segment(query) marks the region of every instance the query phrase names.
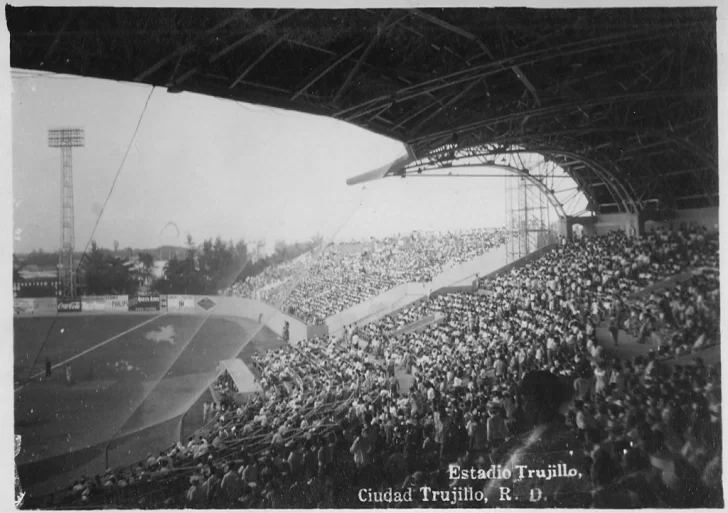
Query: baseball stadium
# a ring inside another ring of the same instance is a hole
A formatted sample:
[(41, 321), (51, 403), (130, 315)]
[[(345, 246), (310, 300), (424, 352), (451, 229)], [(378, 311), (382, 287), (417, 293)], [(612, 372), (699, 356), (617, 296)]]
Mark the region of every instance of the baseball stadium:
[[(717, 8), (707, 7), (576, 9), (477, 8), (303, 9), (8, 7), (13, 119), (14, 272), (13, 355), (16, 506), (25, 509), (451, 508), (538, 507), (614, 509), (723, 507), (720, 325)], [(417, 207), (426, 221), (409, 223)]]

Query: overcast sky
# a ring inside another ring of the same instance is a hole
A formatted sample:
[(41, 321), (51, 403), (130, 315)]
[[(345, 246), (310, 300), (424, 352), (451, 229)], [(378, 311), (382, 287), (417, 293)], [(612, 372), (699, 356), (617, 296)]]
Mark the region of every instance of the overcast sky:
[[(345, 179), (386, 164), (404, 153), (402, 144), (333, 119), (255, 106), (188, 93), (172, 94), (157, 88), (152, 95), (130, 152), (93, 238), (102, 246), (111, 247), (116, 239), (122, 247), (155, 247), (160, 244), (183, 243), (188, 232), (197, 241), (213, 236), (249, 240), (266, 239), (270, 248), (277, 239), (306, 240), (318, 232), (325, 237), (360, 238), (421, 229), (452, 229), (503, 225), (505, 218), (504, 179), (391, 179), (350, 187)], [(85, 129), (85, 147), (73, 150), (76, 249), (81, 250), (87, 243), (150, 92), (150, 86), (54, 75), (42, 77), (35, 72), (13, 71), (13, 179), (15, 251), (25, 252), (39, 247), (51, 252), (59, 247), (60, 201), (60, 150), (47, 147), (47, 129), (59, 127), (79, 127)], [(173, 227), (162, 230), (171, 221), (180, 229), (179, 239)]]

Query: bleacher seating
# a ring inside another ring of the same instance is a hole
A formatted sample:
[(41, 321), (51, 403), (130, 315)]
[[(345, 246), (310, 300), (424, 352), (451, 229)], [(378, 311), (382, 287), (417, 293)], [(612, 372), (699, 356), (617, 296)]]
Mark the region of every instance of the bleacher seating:
[[(697, 357), (690, 365), (670, 365), (664, 359), (703, 349), (719, 342), (717, 238), (697, 228), (682, 233), (652, 233), (643, 238), (630, 238), (620, 233), (580, 240), (560, 247), (533, 262), (480, 283), (490, 294), (456, 293), (437, 295), (371, 324), (344, 333), (343, 338), (315, 338), (255, 358), (266, 394), (241, 407), (219, 411), (206, 431), (123, 474), (116, 473), (75, 485), (66, 505), (108, 503), (149, 507), (361, 507), (359, 489), (472, 487), (489, 496), (488, 481), (458, 477), (449, 483), (448, 465), (479, 469), (515, 461), (550, 461), (545, 455), (567, 458), (583, 475), (568, 482), (556, 479), (545, 488), (553, 505), (568, 507), (627, 508), (662, 507), (714, 507), (722, 504), (720, 368)], [(603, 327), (635, 330), (640, 342), (655, 344), (655, 350), (642, 357), (626, 358), (597, 331)], [(391, 336), (392, 332), (435, 312), (446, 319), (421, 331)], [(695, 272), (687, 281), (651, 295), (638, 296), (646, 287), (684, 272)], [(418, 494), (407, 507), (432, 507)], [(438, 506), (474, 507), (463, 498)], [(550, 433), (534, 441), (537, 430)]]
[(407, 235), (366, 241), (333, 244), (316, 258), (306, 255), (293, 261), (269, 268), (262, 273), (232, 287), (232, 294), (260, 299), (294, 315), (309, 324), (322, 324), (325, 318), (362, 302), (401, 284), (412, 282), (429, 282), (446, 267), (466, 262), (504, 243), (505, 230), (478, 229), (454, 233), (418, 232)]

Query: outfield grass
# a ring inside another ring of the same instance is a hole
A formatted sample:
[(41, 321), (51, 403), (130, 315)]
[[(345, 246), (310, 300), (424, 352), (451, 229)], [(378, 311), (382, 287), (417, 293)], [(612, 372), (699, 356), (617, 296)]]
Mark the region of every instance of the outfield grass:
[[(109, 440), (117, 440), (108, 455), (110, 466), (127, 465), (144, 458), (148, 452), (161, 450), (179, 434), (179, 422), (215, 378), (219, 361), (243, 354), (248, 358), (251, 351), (280, 346), (281, 342), (271, 331), (249, 320), (234, 318), (165, 315), (157, 318), (147, 315), (111, 316), (81, 316), (58, 318), (32, 372), (42, 372), (46, 354), (56, 364), (71, 358), (73, 382), (69, 387), (62, 369), (55, 370), (49, 380), (43, 376), (24, 382), (32, 363), (52, 322), (50, 318), (23, 318), (15, 320), (15, 367), (24, 385), (15, 393), (15, 430), (22, 438), (22, 449), (17, 461), (22, 484), (34, 495), (48, 493), (68, 484), (81, 473), (89, 475), (104, 471)], [(244, 347), (255, 333), (250, 349)], [(147, 323), (136, 330), (130, 329), (143, 322)], [(100, 343), (128, 331), (105, 344)]]
[(14, 370), (16, 381), (26, 379), (32, 364), (37, 359), (33, 372), (44, 371), (45, 358), (49, 357), (54, 365), (128, 329), (150, 319), (148, 314), (111, 316), (94, 315), (84, 316), (32, 317), (17, 317), (13, 319), (14, 331)]

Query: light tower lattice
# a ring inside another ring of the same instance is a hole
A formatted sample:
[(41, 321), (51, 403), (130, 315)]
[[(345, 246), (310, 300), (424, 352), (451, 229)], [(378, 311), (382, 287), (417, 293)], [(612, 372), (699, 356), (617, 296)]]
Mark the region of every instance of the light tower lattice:
[(49, 147), (61, 149), (61, 205), (60, 228), (59, 277), (63, 296), (76, 298), (76, 278), (73, 257), (75, 246), (73, 180), (72, 157), (72, 147), (84, 147), (84, 129), (72, 128), (61, 128), (59, 129), (49, 129), (48, 134), (48, 141)]

